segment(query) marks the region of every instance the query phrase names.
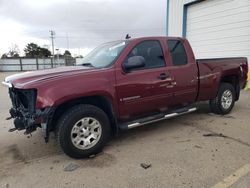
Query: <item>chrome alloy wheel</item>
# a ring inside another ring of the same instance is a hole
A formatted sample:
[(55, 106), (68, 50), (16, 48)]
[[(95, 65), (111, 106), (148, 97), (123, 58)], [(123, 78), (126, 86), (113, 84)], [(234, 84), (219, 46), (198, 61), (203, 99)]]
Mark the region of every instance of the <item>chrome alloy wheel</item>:
[(221, 102), (222, 107), (226, 110), (229, 109), (233, 101), (233, 96), (231, 91), (229, 90), (225, 90), (222, 95)]
[(77, 122), (76, 122), (71, 131), (71, 140), (74, 146), (78, 148), (78, 149), (85, 150), (91, 148), (97, 144), (97, 143), (100, 139), (102, 132), (102, 127), (99, 121), (96, 119), (92, 117), (85, 117), (83, 118)]

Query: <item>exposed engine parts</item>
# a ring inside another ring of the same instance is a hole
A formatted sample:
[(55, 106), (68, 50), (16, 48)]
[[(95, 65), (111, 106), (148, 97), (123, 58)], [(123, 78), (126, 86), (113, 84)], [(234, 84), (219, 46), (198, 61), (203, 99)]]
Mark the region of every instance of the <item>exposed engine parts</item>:
[[(14, 128), (9, 129), (9, 132), (25, 130), (24, 134), (26, 135), (36, 131), (36, 129), (41, 127), (41, 123), (46, 124), (50, 123), (50, 118), (53, 113), (54, 109), (49, 107), (47, 108), (37, 110), (35, 109), (36, 101), (36, 94), (37, 96), (36, 90), (22, 90), (13, 88), (9, 88), (9, 92), (13, 107), (10, 109), (9, 114), (10, 112), (10, 117), (6, 118), (8, 120), (13, 118), (14, 120)], [(45, 131), (45, 141), (48, 142), (49, 135), (49, 131), (48, 126), (45, 127), (47, 127)]]

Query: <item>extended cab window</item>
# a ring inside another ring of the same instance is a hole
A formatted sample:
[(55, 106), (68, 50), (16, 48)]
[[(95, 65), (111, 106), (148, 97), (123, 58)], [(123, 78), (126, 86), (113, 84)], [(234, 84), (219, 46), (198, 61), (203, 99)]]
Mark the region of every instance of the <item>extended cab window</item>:
[(174, 66), (178, 66), (185, 65), (188, 63), (187, 56), (185, 49), (182, 43), (180, 42), (182, 41), (176, 40), (168, 40), (168, 48), (170, 52), (172, 58), (172, 62)]
[[(127, 61), (128, 59), (129, 58), (135, 56), (142, 56), (145, 60), (145, 66), (141, 68), (136, 68), (136, 70), (147, 69), (153, 68), (164, 67), (165, 66), (165, 62), (162, 49), (160, 44), (158, 41), (150, 40), (151, 41), (146, 41), (142, 42), (135, 46), (132, 50), (128, 55), (126, 59)], [(134, 68), (133, 70), (135, 70)]]

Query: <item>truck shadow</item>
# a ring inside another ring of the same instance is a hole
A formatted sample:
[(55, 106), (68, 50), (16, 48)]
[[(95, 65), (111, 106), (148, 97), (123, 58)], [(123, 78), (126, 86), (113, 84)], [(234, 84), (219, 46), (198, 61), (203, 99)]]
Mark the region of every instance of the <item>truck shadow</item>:
[[(187, 126), (191, 127), (196, 128), (195, 125), (197, 121), (202, 121), (205, 123), (211, 123), (214, 121), (214, 117), (227, 118), (234, 118), (233, 116), (229, 115), (222, 116), (220, 115), (212, 114), (210, 110), (208, 102), (203, 102), (198, 104), (198, 110), (192, 113), (183, 115), (181, 116), (174, 117), (170, 119), (164, 120), (154, 123), (146, 125), (129, 130), (122, 133), (111, 141), (110, 145), (115, 146), (119, 146), (123, 144), (131, 144), (138, 141), (143, 138), (151, 138), (153, 134), (154, 135), (158, 135), (162, 133), (164, 133), (168, 134), (173, 132), (177, 132), (181, 129), (183, 129), (187, 127)], [(205, 132), (206, 128), (204, 127), (203, 127)]]

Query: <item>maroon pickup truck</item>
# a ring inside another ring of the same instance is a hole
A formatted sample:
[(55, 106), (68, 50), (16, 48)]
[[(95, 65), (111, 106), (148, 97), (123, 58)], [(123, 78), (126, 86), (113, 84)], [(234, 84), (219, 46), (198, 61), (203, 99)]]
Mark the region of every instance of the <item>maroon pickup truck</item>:
[(196, 110), (198, 101), (210, 101), (211, 112), (219, 114), (226, 114), (230, 112), (240, 95), (240, 90), (246, 85), (248, 68), (247, 58), (200, 59), (196, 60), (189, 43), (186, 39), (174, 37), (147, 37), (141, 38), (117, 41), (104, 44), (95, 49), (83, 59), (80, 65), (72, 67), (66, 67), (23, 73), (7, 77), (3, 83), (9, 87), (9, 92), (13, 107), (10, 110), (11, 118), (13, 118), (15, 127), (9, 130), (25, 130), (25, 134), (30, 134), (39, 127), (44, 130), (46, 143), (50, 132), (55, 132), (59, 144), (64, 152), (68, 155), (75, 158), (83, 158), (100, 152), (111, 136), (116, 135), (122, 130), (126, 130), (146, 124), (192, 112)]

